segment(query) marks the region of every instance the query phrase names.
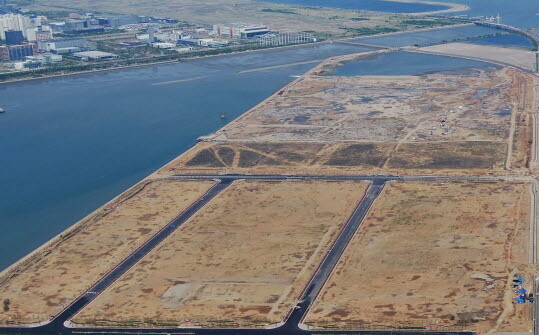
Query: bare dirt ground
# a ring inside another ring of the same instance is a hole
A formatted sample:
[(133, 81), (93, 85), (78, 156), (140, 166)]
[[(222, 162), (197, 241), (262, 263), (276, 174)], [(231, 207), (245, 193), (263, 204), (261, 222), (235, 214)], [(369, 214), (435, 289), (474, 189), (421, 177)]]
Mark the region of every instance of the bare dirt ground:
[(425, 51), (442, 53), (463, 56), (475, 57), (514, 65), (531, 70), (535, 70), (535, 63), (536, 59), (535, 52), (528, 50), (513, 48), (508, 48), (492, 46), (480, 45), (468, 43), (449, 43), (421, 48), (419, 49)]
[(60, 311), (70, 302), (78, 296), (162, 227), (174, 218), (211, 187), (215, 182), (205, 181), (190, 182), (180, 181), (145, 181), (133, 188), (60, 235), (29, 257), (2, 273), (0, 277), (0, 300), (9, 299), (9, 311), (0, 310), (0, 324), (33, 323), (45, 321)]
[(219, 327), (226, 326), (260, 326), (281, 322), (295, 304), (296, 300), (364, 193), (368, 184), (363, 182), (236, 182), (217, 197), (121, 278), (74, 318), (76, 324), (136, 325), (201, 326)]
[(267, 25), (273, 30), (286, 31), (310, 31), (317, 32), (318, 36), (327, 37), (369, 35), (379, 33), (410, 30), (445, 25), (454, 23), (447, 20), (428, 17), (417, 18), (405, 15), (325, 8), (284, 5), (252, 0), (162, 0), (149, 2), (141, 0), (117, 0), (113, 1), (105, 0), (38, 0), (27, 8), (38, 10), (56, 10), (71, 11), (79, 9), (92, 12), (130, 13), (134, 14), (176, 18), (189, 23), (210, 25), (228, 23), (262, 24)]
[(512, 300), (515, 295), (510, 284), (514, 273), (524, 274), (528, 280), (526, 287), (530, 289), (534, 282), (528, 262), (530, 191), (528, 184), (426, 183), (408, 183), (389, 183), (378, 199), (306, 317), (305, 323), (314, 327), (367, 328), (392, 328), (465, 329), (479, 332), (496, 331), (529, 332), (531, 328), (531, 305), (513, 305)]
[(217, 132), (207, 137), (203, 142), (162, 169), (160, 173), (234, 172), (279, 172), (288, 169), (292, 172), (321, 173), (428, 173), (432, 171), (466, 174), (501, 173), (528, 169), (533, 123), (531, 119), (534, 79), (531, 75), (509, 68), (492, 67), (434, 73), (418, 76), (323, 76), (347, 60), (374, 55), (370, 53), (362, 56), (346, 56), (328, 61), (280, 91)]

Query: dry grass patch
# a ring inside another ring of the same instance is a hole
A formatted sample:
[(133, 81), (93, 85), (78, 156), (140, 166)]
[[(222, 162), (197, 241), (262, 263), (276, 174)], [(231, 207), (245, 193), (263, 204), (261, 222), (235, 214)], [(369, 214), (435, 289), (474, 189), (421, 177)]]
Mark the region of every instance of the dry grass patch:
[(119, 262), (161, 228), (173, 219), (209, 189), (215, 182), (155, 181), (140, 184), (66, 232), (58, 239), (51, 242), (27, 264), (23, 262), (9, 271), (3, 272), (0, 283), (0, 300), (9, 299), (9, 311), (0, 310), (0, 323), (32, 323), (47, 320), (84, 291)]
[(462, 328), (480, 332), (495, 331), (528, 332), (531, 328), (530, 305), (512, 305), (513, 291), (510, 282), (514, 273), (522, 273), (528, 276), (527, 287), (533, 284), (528, 261), (530, 185), (499, 183), (493, 184), (457, 183), (438, 184), (422, 183), (390, 183), (376, 202), (307, 316), (306, 323), (317, 327), (384, 328), (424, 328), (432, 325), (456, 330)]
[(155, 325), (222, 327), (227, 326), (262, 326), (282, 321), (296, 302), (297, 297), (305, 286), (364, 193), (368, 184), (363, 182), (235, 182), (199, 212), (74, 318), (75, 323), (82, 324), (132, 325), (138, 322)]

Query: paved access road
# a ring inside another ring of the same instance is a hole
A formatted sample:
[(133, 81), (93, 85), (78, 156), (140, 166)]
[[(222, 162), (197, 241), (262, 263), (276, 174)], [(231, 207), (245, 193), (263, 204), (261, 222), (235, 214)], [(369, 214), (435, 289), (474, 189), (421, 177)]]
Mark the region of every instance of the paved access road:
[(352, 215), (346, 224), (328, 253), (315, 273), (310, 282), (302, 293), (297, 308), (289, 316), (285, 323), (284, 327), (293, 327), (297, 328), (304, 318), (308, 311), (309, 307), (316, 298), (335, 267), (348, 244), (359, 227), (371, 206), (382, 190), (385, 184), (385, 180), (381, 179), (372, 182), (365, 195), (354, 211)]
[(213, 198), (232, 183), (231, 179), (222, 180), (211, 188), (200, 198), (159, 231), (111, 270), (61, 312), (57, 315), (47, 324), (42, 326), (31, 328), (20, 328), (0, 327), (0, 334), (17, 333), (24, 334), (28, 333), (49, 334), (67, 334), (71, 333), (71, 329), (64, 327), (64, 322), (68, 320), (101, 293), (153, 249), (185, 222)]
[(530, 182), (531, 179), (527, 177), (476, 176), (434, 176), (410, 175), (406, 176), (392, 175), (289, 175), (281, 174), (277, 175), (271, 174), (226, 174), (222, 175), (216, 174), (176, 174), (167, 178), (178, 179), (207, 180), (298, 180), (325, 180), (344, 181), (349, 180), (358, 181), (362, 180), (367, 181), (431, 181), (445, 182), (456, 181), (487, 182), (502, 182), (510, 180)]
[[(391, 335), (425, 335), (426, 331), (352, 331), (346, 330), (324, 331), (306, 330), (299, 327), (311, 304), (320, 292), (361, 223), (375, 200), (381, 192), (386, 182), (392, 180), (440, 180), (438, 177), (365, 176), (340, 176), (248, 175), (235, 174), (231, 175), (177, 175), (173, 178), (188, 179), (214, 179), (220, 181), (199, 199), (104, 276), (60, 313), (50, 323), (36, 327), (0, 327), (0, 334), (36, 334), (45, 335), (58, 334), (63, 335), (82, 334), (150, 334), (203, 335), (317, 335), (347, 334), (366, 335), (370, 334)], [(71, 328), (64, 325), (67, 321), (108, 287), (185, 222), (206, 204), (234, 181), (243, 179), (256, 180), (363, 180), (372, 181), (370, 186), (332, 246), (302, 293), (296, 307), (291, 311), (282, 325), (271, 329), (253, 329), (241, 328), (237, 329), (229, 328), (225, 329), (185, 328)], [(443, 332), (429, 331), (428, 335), (474, 335), (474, 332)]]

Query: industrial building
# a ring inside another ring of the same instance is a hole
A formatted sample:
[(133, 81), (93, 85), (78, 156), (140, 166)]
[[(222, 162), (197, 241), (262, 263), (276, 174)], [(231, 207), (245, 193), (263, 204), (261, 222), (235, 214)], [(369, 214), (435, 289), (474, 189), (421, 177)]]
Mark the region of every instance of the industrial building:
[(14, 30), (12, 31), (7, 31), (5, 32), (5, 36), (6, 44), (9, 45), (19, 45), (23, 44), (24, 40), (23, 32), (18, 30)]
[(83, 51), (95, 50), (95, 45), (87, 40), (82, 38), (74, 38), (70, 39), (56, 39), (48, 41), (38, 41), (38, 50), (41, 52), (48, 52), (54, 54), (65, 54)]
[(270, 31), (268, 27), (260, 25), (245, 25), (241, 24), (223, 25), (213, 25), (213, 36), (236, 38), (249, 38), (269, 33)]
[(118, 58), (118, 55), (117, 55), (110, 53), (99, 51), (87, 51), (85, 52), (77, 52), (73, 54), (73, 56), (85, 61), (92, 60), (96, 60), (111, 59)]
[(111, 17), (107, 19), (104, 19), (107, 21), (103, 23), (111, 27), (116, 27), (124, 25), (140, 23), (143, 19), (143, 17), (140, 17), (136, 15), (123, 15), (119, 16)]
[(152, 43), (151, 46), (160, 49), (171, 49), (176, 47), (176, 44), (174, 43), (158, 42), (154, 42), (156, 43)]
[(0, 46), (0, 60), (8, 61), (13, 60), (23, 59), (27, 56), (32, 56), (37, 54), (37, 48), (36, 44), (32, 43), (26, 43), (28, 44), (16, 45)]
[(31, 42), (44, 41), (52, 40), (53, 39), (53, 35), (52, 28), (49, 26), (40, 26), (38, 27), (29, 28), (28, 27), (26, 37), (27, 35), (27, 40)]
[(63, 58), (61, 55), (49, 54), (39, 54), (37, 55), (31, 56), (27, 56), (26, 55), (25, 60), (31, 62), (39, 62), (42, 64), (51, 64), (61, 62)]

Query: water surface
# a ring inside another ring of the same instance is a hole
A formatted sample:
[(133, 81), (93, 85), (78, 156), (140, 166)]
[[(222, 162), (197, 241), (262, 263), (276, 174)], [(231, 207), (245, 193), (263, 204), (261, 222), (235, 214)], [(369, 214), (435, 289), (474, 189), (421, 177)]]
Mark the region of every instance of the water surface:
[(419, 75), (432, 72), (487, 67), (492, 65), (483, 62), (449, 57), (407, 52), (398, 52), (377, 54), (354, 61), (345, 62), (342, 66), (336, 68), (332, 76), (352, 76), (375, 75)]
[[(16, 84), (0, 85), (0, 105), (6, 106), (7, 112), (0, 115), (0, 141), (2, 145), (0, 183), (0, 270), (37, 247), (195, 144), (198, 137), (213, 132), (261, 101), (278, 89), (317, 64), (313, 63), (242, 73), (237, 72), (298, 62), (317, 61), (331, 56), (369, 50), (367, 48), (341, 44), (327, 44), (194, 60), (182, 63)], [(166, 83), (191, 78), (200, 78), (189, 81)], [(228, 118), (222, 121), (219, 115), (224, 112)]]
[[(522, 28), (526, 28), (539, 27), (539, 1), (534, 0), (451, 0), (443, 1), (439, 2), (447, 2), (467, 5), (471, 8), (466, 11), (443, 14), (452, 16), (457, 15), (467, 15), (468, 17), (485, 16), (491, 17), (500, 14), (503, 23)], [(402, 3), (378, 0), (268, 0), (277, 3), (335, 8), (401, 13), (420, 12), (444, 9), (446, 7), (433, 5), (408, 3)]]
[(466, 25), (452, 28), (443, 28), (432, 30), (408, 33), (390, 34), (386, 36), (360, 38), (353, 40), (358, 42), (389, 47), (398, 47), (414, 45), (436, 44), (455, 40), (459, 40), (498, 33), (501, 31), (500, 30), (476, 25)]
[(533, 49), (534, 47), (533, 43), (528, 39), (520, 35), (514, 34), (500, 34), (502, 35), (473, 39), (466, 42), (470, 43), (482, 45), (491, 45), (503, 47), (519, 48), (528, 49)]

